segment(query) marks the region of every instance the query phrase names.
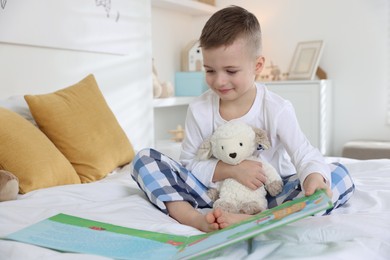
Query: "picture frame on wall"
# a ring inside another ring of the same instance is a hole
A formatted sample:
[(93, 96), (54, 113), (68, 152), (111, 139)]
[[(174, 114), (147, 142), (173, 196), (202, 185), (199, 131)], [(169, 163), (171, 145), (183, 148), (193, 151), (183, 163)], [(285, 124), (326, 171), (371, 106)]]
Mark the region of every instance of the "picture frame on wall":
[(301, 80), (314, 80), (316, 73), (323, 50), (324, 43), (321, 39), (317, 41), (313, 41), (299, 42), (296, 47), (290, 67), (288, 77), (288, 79)]

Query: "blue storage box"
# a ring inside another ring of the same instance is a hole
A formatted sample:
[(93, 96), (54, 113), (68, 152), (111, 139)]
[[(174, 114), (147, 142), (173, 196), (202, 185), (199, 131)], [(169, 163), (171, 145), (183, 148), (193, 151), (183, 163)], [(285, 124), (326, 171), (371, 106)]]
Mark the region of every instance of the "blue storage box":
[(198, 96), (200, 95), (207, 90), (208, 90), (208, 87), (205, 81), (205, 76), (204, 72), (176, 72), (175, 77), (175, 96)]

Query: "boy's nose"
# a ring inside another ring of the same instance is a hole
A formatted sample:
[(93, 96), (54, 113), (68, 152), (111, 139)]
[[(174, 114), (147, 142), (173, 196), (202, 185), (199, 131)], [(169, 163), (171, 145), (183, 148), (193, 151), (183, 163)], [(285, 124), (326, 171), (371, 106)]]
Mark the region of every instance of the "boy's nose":
[(222, 73), (218, 73), (216, 77), (216, 82), (219, 87), (224, 86), (226, 83), (226, 78), (224, 74)]

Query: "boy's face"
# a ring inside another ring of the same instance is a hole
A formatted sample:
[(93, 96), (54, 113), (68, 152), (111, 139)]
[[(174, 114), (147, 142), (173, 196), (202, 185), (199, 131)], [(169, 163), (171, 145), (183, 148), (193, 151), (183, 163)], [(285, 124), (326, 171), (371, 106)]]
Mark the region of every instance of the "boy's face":
[(239, 38), (234, 41), (232, 45), (202, 50), (204, 66), (206, 73), (206, 81), (208, 85), (222, 100), (233, 101), (238, 99), (246, 94), (251, 89), (253, 89), (256, 75), (260, 73), (264, 65), (264, 57), (257, 57), (249, 50), (247, 42), (243, 38)]

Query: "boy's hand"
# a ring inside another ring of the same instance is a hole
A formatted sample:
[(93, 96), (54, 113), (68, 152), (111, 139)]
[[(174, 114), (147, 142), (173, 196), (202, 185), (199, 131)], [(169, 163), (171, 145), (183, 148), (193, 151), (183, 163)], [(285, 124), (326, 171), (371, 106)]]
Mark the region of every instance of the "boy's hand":
[(263, 186), (267, 179), (266, 178), (261, 162), (249, 160), (246, 160), (235, 166), (235, 173), (233, 176), (233, 178), (245, 186), (253, 190), (255, 190), (260, 187)]
[(307, 196), (311, 195), (316, 191), (321, 189), (325, 190), (328, 197), (332, 198), (332, 192), (329, 186), (325, 181), (324, 177), (319, 173), (310, 173), (306, 178), (303, 183), (303, 188), (305, 192), (305, 196)]

